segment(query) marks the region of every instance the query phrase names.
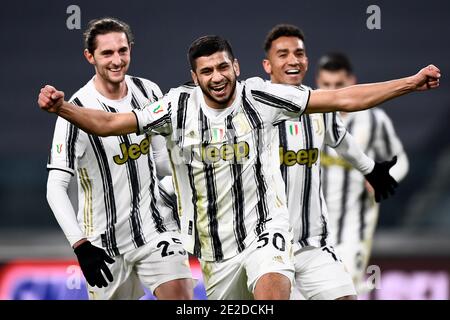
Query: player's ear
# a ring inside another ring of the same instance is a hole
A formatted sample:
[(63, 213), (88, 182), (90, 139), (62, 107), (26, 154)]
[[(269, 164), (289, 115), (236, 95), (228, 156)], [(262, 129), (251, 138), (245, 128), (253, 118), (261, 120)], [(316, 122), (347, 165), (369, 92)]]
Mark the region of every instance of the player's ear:
[(307, 56), (305, 56), (305, 68), (306, 68), (304, 73), (306, 73), (307, 69), (308, 71), (309, 64), (309, 60)]
[(90, 64), (94, 65), (95, 63), (94, 57), (93, 56), (89, 51), (88, 49), (85, 49), (84, 52), (83, 52), (86, 59)]
[(266, 73), (270, 75), (272, 72), (271, 64), (269, 60), (267, 59), (263, 59), (262, 64), (264, 69)]
[(240, 74), (240, 67), (237, 59), (234, 59), (233, 64), (233, 68), (235, 72), (237, 78)]
[(357, 83), (357, 79), (355, 75), (353, 74), (352, 73), (349, 77), (349, 85), (355, 85)]
[(191, 72), (191, 76), (193, 81), (197, 86), (198, 84), (198, 80), (197, 76), (193, 70), (189, 71)]

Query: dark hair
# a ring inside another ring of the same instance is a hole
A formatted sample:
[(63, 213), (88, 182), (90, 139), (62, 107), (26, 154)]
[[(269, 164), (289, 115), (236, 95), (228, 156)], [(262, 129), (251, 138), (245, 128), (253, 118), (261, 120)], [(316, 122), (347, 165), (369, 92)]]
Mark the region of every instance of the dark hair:
[(230, 59), (233, 61), (235, 60), (231, 45), (228, 41), (224, 39), (219, 36), (213, 35), (208, 35), (199, 38), (194, 41), (191, 45), (188, 51), (188, 57), (190, 65), (192, 70), (195, 71), (196, 67), (196, 63), (195, 60), (200, 57), (209, 56), (217, 52), (222, 52), (224, 51), (228, 53)]
[(317, 70), (337, 71), (344, 70), (351, 74), (353, 73), (353, 69), (349, 59), (345, 54), (338, 52), (332, 52), (322, 56), (319, 60)]
[(96, 19), (90, 21), (86, 29), (83, 34), (84, 38), (84, 46), (91, 54), (95, 51), (96, 47), (96, 39), (97, 35), (101, 35), (106, 34), (113, 32), (123, 32), (127, 36), (128, 44), (130, 45), (134, 43), (134, 37), (128, 24), (122, 21), (115, 18), (109, 17), (104, 18)]
[(266, 37), (264, 44), (264, 49), (266, 53), (269, 51), (272, 45), (272, 42), (279, 38), (283, 36), (292, 37), (296, 37), (300, 39), (304, 42), (305, 41), (305, 37), (303, 31), (297, 27), (293, 25), (289, 24), (278, 24), (270, 30)]

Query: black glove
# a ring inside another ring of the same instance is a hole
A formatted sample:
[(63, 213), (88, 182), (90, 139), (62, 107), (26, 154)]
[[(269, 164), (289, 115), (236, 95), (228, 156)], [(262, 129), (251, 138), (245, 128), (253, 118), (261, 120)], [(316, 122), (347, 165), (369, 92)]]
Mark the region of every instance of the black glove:
[(108, 284), (103, 276), (102, 271), (103, 271), (107, 278), (111, 283), (113, 281), (113, 277), (110, 271), (105, 262), (112, 264), (115, 260), (108, 256), (104, 250), (91, 244), (89, 241), (85, 241), (74, 249), (74, 251), (77, 256), (79, 264), (88, 284), (93, 287), (96, 286), (100, 288), (102, 287), (106, 287)]
[(398, 184), (394, 178), (389, 174), (389, 169), (396, 164), (397, 160), (397, 156), (394, 156), (391, 161), (380, 162), (376, 162), (373, 170), (368, 174), (364, 176), (374, 189), (375, 193), (375, 198), (376, 202), (380, 202), (381, 198), (385, 199), (389, 197), (389, 195), (393, 195)]

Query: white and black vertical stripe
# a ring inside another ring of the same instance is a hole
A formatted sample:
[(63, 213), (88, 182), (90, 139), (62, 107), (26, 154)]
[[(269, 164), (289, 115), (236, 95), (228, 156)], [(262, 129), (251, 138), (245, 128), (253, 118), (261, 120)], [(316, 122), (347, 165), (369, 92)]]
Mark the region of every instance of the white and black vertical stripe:
[[(143, 237), (141, 223), (139, 223), (142, 219), (139, 211), (134, 210), (136, 200), (139, 201), (140, 199), (136, 197), (136, 186), (136, 181), (138, 181), (139, 176), (135, 175), (136, 165), (134, 161), (127, 161), (127, 167), (129, 174), (131, 183), (133, 187), (132, 200), (133, 207), (132, 214), (130, 217), (130, 224), (132, 227), (133, 238), (136, 244), (142, 243), (141, 238), (145, 243), (144, 235)], [(155, 193), (156, 178), (155, 176), (153, 160), (151, 155), (151, 151), (150, 149), (147, 158), (147, 162), (149, 167), (150, 177), (150, 182), (149, 191), (151, 196), (150, 199), (150, 210), (156, 230), (160, 233), (167, 231), (157, 205), (157, 201)], [(131, 105), (133, 109), (140, 109), (140, 106), (134, 93), (132, 93)], [(129, 137), (124, 135), (122, 137), (128, 149), (130, 145)], [(141, 79), (135, 78), (137, 82), (142, 84)], [(147, 140), (148, 136), (146, 136)]]
[[(193, 211), (193, 217), (194, 221), (188, 223), (193, 223), (194, 235), (194, 245), (193, 254), (198, 258), (202, 258), (201, 251), (201, 245), (199, 237), (197, 222), (198, 222), (198, 205), (197, 207), (198, 200), (197, 191), (195, 183), (193, 168), (191, 163), (194, 157), (191, 155), (187, 158), (190, 162), (186, 164), (192, 196)], [(181, 149), (184, 143), (184, 134), (186, 123), (186, 117), (188, 102), (190, 95), (187, 93), (181, 93), (178, 103), (177, 114), (177, 121), (176, 125), (178, 137), (178, 143)]]
[[(152, 215), (153, 222), (156, 228), (157, 232), (161, 233), (167, 231), (167, 230), (164, 224), (163, 219), (158, 208), (157, 203), (156, 195), (154, 191), (156, 187), (156, 183), (157, 179), (155, 173), (155, 169), (153, 161), (153, 157), (151, 155), (149, 150), (148, 160), (148, 164), (150, 173), (150, 182), (149, 191), (151, 196), (150, 203), (150, 208)], [(148, 136), (145, 137), (148, 139)]]
[[(74, 169), (75, 159), (75, 150), (76, 142), (78, 138), (79, 134), (79, 128), (68, 122), (69, 130), (68, 128), (68, 133), (66, 139), (66, 146), (67, 150), (66, 159), (68, 166), (70, 169)], [(81, 108), (82, 104), (78, 97), (73, 99), (73, 103)]]
[[(115, 224), (117, 221), (117, 214), (112, 178), (105, 149), (99, 137), (89, 134), (88, 136), (96, 158), (102, 180), (104, 200), (107, 222), (106, 230), (104, 235), (105, 237), (105, 248), (109, 255), (115, 256), (119, 254), (119, 249), (118, 251), (115, 230)], [(74, 103), (82, 108), (81, 100), (75, 98)]]
[(117, 221), (117, 214), (111, 172), (109, 166), (105, 149), (99, 137), (92, 135), (88, 135), (91, 144), (95, 154), (101, 175), (104, 193), (104, 200), (107, 224), (105, 233), (106, 247), (108, 254), (114, 256), (119, 254), (119, 249), (118, 251), (115, 230), (115, 224)]
[(386, 157), (388, 157), (388, 159), (382, 159), (385, 160), (391, 160), (389, 159), (393, 156), (392, 151), (392, 144), (390, 138), (390, 134), (389, 136), (388, 131), (385, 123), (383, 123), (381, 128), (382, 132), (381, 131), (383, 142), (384, 142), (385, 150)]
[[(215, 261), (221, 261), (223, 258), (223, 254), (222, 245), (219, 236), (218, 229), (219, 227), (217, 217), (218, 210), (217, 205), (217, 190), (215, 181), (216, 181), (214, 169), (214, 164), (206, 162), (204, 162), (203, 165), (206, 180), (207, 198), (208, 202), (207, 209), (207, 213), (209, 221), (209, 232), (212, 242), (213, 256)], [(199, 122), (201, 127), (202, 145), (202, 149), (205, 148), (209, 145), (211, 137), (209, 121), (208, 120), (200, 108), (199, 117)]]
[[(321, 181), (321, 182), (323, 186), (323, 192), (325, 199), (327, 198), (328, 184), (328, 166), (322, 166), (321, 164), (321, 173), (323, 169), (323, 173)], [(327, 128), (327, 118), (326, 113), (323, 113), (322, 115), (323, 117), (325, 131)], [(323, 149), (324, 150), (324, 154), (328, 155), (329, 154), (328, 149), (329, 151), (329, 146), (325, 145)]]
[[(302, 209), (302, 232), (301, 237), (299, 240), (302, 246), (308, 246), (308, 241), (310, 225), (310, 202), (312, 174), (312, 168), (306, 165), (303, 167), (304, 172), (303, 195), (301, 199)], [(305, 147), (307, 150), (311, 149), (313, 145), (312, 125), (309, 114), (302, 117), (302, 121), (303, 129), (305, 137)]]
[[(244, 190), (242, 180), (242, 164), (237, 162), (236, 158), (234, 158), (233, 163), (230, 163), (230, 170), (232, 178), (232, 191), (234, 222), (234, 229), (235, 237), (238, 247), (238, 252), (241, 252), (245, 249), (245, 245), (244, 241), (247, 235), (244, 220), (244, 205), (245, 201), (244, 196)], [(231, 115), (226, 118), (227, 124), (227, 134), (230, 141), (232, 140), (233, 145), (237, 145), (238, 142), (236, 134), (231, 134), (232, 132), (236, 133), (236, 129), (233, 125), (232, 121), (232, 117)]]
[[(142, 80), (136, 77), (130, 77), (132, 81), (141, 92), (144, 96), (145, 98), (149, 99), (149, 95), (144, 85)], [(156, 97), (155, 101), (158, 100)], [(153, 94), (153, 91), (152, 92)]]
[(337, 143), (339, 140), (339, 133), (337, 123), (337, 116), (336, 112), (333, 112), (332, 115), (332, 130), (334, 139), (334, 143)]
[(175, 221), (178, 227), (179, 230), (180, 228), (180, 221), (177, 208), (176, 200), (176, 196), (174, 194), (173, 196), (166, 191), (160, 184), (159, 187), (159, 192), (162, 199), (165, 205), (171, 209), (172, 215), (173, 220)]
[(253, 169), (255, 174), (256, 184), (258, 192), (257, 196), (258, 196), (257, 210), (258, 218), (256, 229), (256, 234), (259, 235), (265, 230), (266, 219), (268, 215), (268, 206), (266, 200), (267, 185), (263, 176), (261, 160), (260, 156), (261, 152), (260, 151), (263, 147), (263, 141), (261, 141), (261, 134), (264, 127), (262, 119), (246, 97), (246, 91), (244, 86), (242, 99), (244, 112), (252, 127), (252, 133), (257, 155)]
[[(193, 254), (198, 258), (201, 258), (201, 244), (199, 238), (198, 230), (197, 225), (198, 217), (198, 213), (197, 200), (198, 202), (197, 192), (195, 184), (194, 177), (193, 168), (191, 163), (186, 164), (189, 180), (192, 193), (193, 215), (194, 219), (193, 223), (194, 227), (194, 238), (195, 238)], [(191, 156), (191, 162), (192, 160), (193, 156), (192, 158)]]
[[(362, 191), (359, 198), (360, 205), (359, 218), (359, 236), (362, 241), (364, 238), (364, 231), (366, 226), (365, 215), (367, 208), (367, 201), (369, 197), (369, 193), (363, 184)], [(370, 132), (368, 142), (365, 151), (367, 154), (373, 147), (373, 146), (377, 132), (378, 124), (375, 112), (374, 110), (369, 110), (370, 120)], [(375, 155), (375, 159), (379, 159), (379, 155)]]
[(373, 110), (369, 110), (370, 120), (370, 132), (369, 139), (367, 145), (365, 149), (365, 153), (367, 153), (371, 150), (375, 140), (377, 124), (375, 113)]
[(319, 188), (320, 208), (321, 216), (322, 228), (322, 232), (321, 236), (320, 245), (322, 247), (326, 245), (326, 241), (328, 236), (328, 227), (326, 217), (324, 216), (323, 205), (324, 207), (322, 196), (322, 169), (323, 168), (319, 167)]
[[(349, 180), (350, 170), (343, 168), (343, 171), (344, 175), (342, 189), (341, 208), (338, 222), (337, 239), (337, 244), (340, 244), (342, 241), (342, 237), (344, 226), (345, 219), (347, 211), (347, 200), (349, 192), (348, 188), (349, 186)], [(352, 132), (352, 130), (354, 123), (353, 119), (348, 122), (347, 128), (347, 132)]]
[(369, 195), (368, 191), (364, 188), (363, 192), (361, 193), (359, 201), (360, 203), (360, 207), (359, 218), (360, 216), (359, 223), (359, 237), (362, 242), (364, 239), (364, 231), (366, 227), (365, 214), (367, 210), (367, 202)]
[(131, 103), (132, 109), (140, 109), (141, 107), (134, 93), (131, 93)]
[[(287, 137), (287, 130), (286, 123), (285, 121), (278, 123), (277, 127), (279, 134), (279, 147), (283, 149), (283, 155), (289, 149)], [(288, 189), (289, 183), (288, 168), (285, 164), (283, 160), (280, 163), (280, 169), (285, 186), (285, 190), (287, 197), (288, 195)], [(279, 149), (275, 151), (279, 152)]]
[[(140, 185), (138, 169), (135, 161), (130, 160), (126, 161), (129, 188), (130, 190), (131, 201), (129, 222), (132, 234), (132, 237), (135, 247), (139, 247), (146, 243), (143, 233), (142, 226), (142, 219), (140, 211)], [(128, 135), (117, 136), (120, 144), (125, 144), (126, 148), (129, 150), (131, 143)], [(103, 107), (108, 111), (112, 113), (117, 113), (116, 109), (102, 103)], [(154, 199), (154, 192), (152, 192), (154, 187), (154, 180), (151, 174), (151, 184), (153, 181), (153, 187), (150, 187), (150, 193)], [(159, 212), (155, 203), (154, 203), (151, 209), (153, 215), (155, 215), (154, 210), (156, 209), (158, 216)], [(155, 222), (156, 226), (158, 227), (158, 221)], [(152, 170), (149, 171), (153, 174)]]
[(184, 134), (186, 122), (186, 114), (187, 110), (188, 100), (190, 96), (188, 93), (182, 92), (184, 93), (181, 93), (179, 98), (177, 112), (177, 121), (176, 125), (178, 137), (178, 143), (181, 149), (184, 145)]

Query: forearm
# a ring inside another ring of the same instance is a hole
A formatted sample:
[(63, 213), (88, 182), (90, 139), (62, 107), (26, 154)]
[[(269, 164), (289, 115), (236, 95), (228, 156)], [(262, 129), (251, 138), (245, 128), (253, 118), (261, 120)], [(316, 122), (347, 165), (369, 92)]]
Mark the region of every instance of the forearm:
[(86, 237), (79, 226), (76, 218), (76, 214), (68, 196), (67, 190), (70, 179), (70, 174), (68, 173), (57, 170), (50, 170), (47, 185), (47, 200), (54, 215), (70, 244), (72, 246)]
[(397, 162), (390, 170), (390, 173), (393, 178), (398, 182), (399, 182), (405, 177), (408, 172), (409, 168), (409, 163), (408, 158), (405, 152), (400, 153), (396, 156), (398, 157)]
[(69, 102), (64, 102), (57, 114), (63, 118), (69, 121), (84, 131), (98, 136), (102, 136), (121, 135), (136, 132), (137, 128), (136, 119), (133, 113), (111, 113), (99, 110), (75, 106)]
[(356, 85), (337, 90), (316, 90), (312, 91), (309, 103), (306, 111), (307, 113), (328, 112), (340, 111), (351, 112), (369, 109), (386, 101), (411, 92), (415, 90), (415, 86), (410, 77), (400, 79), (377, 83)]
[(410, 79), (410, 77), (378, 83), (357, 85), (338, 90), (337, 95), (337, 101), (341, 110), (349, 112), (362, 110), (370, 108), (389, 100), (414, 91), (415, 86)]
[(169, 176), (172, 174), (169, 156), (167, 151), (165, 138), (160, 135), (154, 135), (152, 138), (152, 149), (153, 157), (155, 162), (157, 175), (160, 177)]
[(353, 137), (347, 132), (346, 134), (340, 143), (335, 149), (339, 155), (352, 165), (356, 169), (364, 175), (368, 174), (373, 170), (375, 162), (365, 154), (357, 143), (355, 142)]

